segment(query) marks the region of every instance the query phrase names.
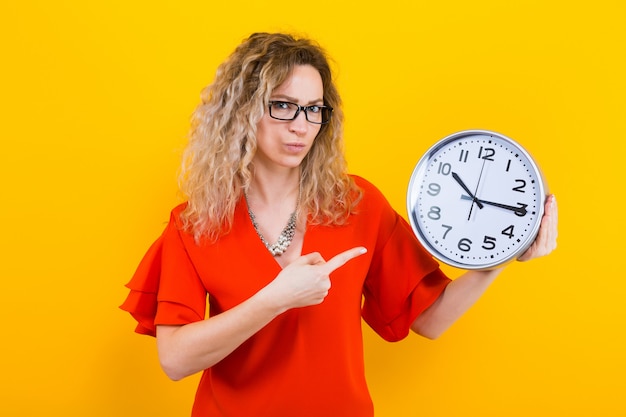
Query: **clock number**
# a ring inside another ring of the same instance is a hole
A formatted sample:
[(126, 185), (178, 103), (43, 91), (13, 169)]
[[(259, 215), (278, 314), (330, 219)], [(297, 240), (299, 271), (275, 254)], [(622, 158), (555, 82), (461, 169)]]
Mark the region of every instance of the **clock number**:
[(501, 234), (502, 234), (509, 237), (509, 239), (513, 238), (514, 236), (514, 227), (515, 226), (511, 225), (509, 226), (503, 230), (502, 230)]
[(467, 162), (468, 157), (469, 153), (469, 151), (462, 149), (461, 150), (460, 156), (459, 158), (459, 162)]
[(516, 187), (512, 188), (513, 191), (522, 192), (520, 193), (524, 193), (526, 192), (522, 189), (526, 186), (526, 181), (522, 179), (516, 179), (515, 182), (517, 183), (521, 183), (521, 185), (519, 185)]
[(491, 148), (484, 148), (481, 146), (479, 150), (478, 158), (481, 159), (492, 161), (494, 161), (493, 157), (495, 154), (495, 149)]
[(441, 211), (440, 207), (436, 206), (432, 206), (430, 209), (430, 210), (427, 215), (430, 219), (435, 220), (439, 220), (441, 217)]
[(437, 183), (431, 183), (428, 185), (428, 189), (427, 193), (432, 196), (434, 196), (438, 195), (441, 189), (441, 186)]
[(509, 172), (511, 164), (511, 159), (509, 159), (507, 163), (506, 170), (506, 172)]
[(439, 174), (448, 175), (450, 174), (452, 166), (448, 163), (440, 163), (442, 162), (439, 163), (438, 172)]
[(463, 238), (459, 241), (458, 246), (458, 247), (461, 251), (468, 252), (471, 250), (471, 246), (472, 242), (470, 239), (466, 238)]
[(529, 205), (517, 202), (518, 206), (516, 210), (515, 211), (515, 215), (519, 216), (520, 217), (524, 217), (528, 212), (525, 208)]
[(446, 229), (446, 230), (443, 235), (442, 239), (445, 239), (448, 233), (452, 230), (452, 226), (447, 225), (443, 224), (442, 223), (442, 227)]
[(485, 236), (484, 239), (483, 243), (482, 248), (486, 250), (493, 250), (496, 246), (495, 241), (496, 243), (496, 238), (488, 236)]

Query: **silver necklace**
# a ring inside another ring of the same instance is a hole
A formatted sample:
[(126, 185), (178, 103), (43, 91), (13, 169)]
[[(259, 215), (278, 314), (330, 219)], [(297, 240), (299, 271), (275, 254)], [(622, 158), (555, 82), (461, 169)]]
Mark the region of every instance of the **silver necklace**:
[(247, 192), (244, 192), (244, 195), (248, 209), (248, 213), (254, 228), (258, 236), (270, 253), (274, 256), (280, 256), (285, 252), (291, 243), (295, 235), (296, 225), (297, 209), (298, 205), (296, 205), (296, 209), (291, 214), (287, 224), (278, 237), (277, 242), (273, 244), (270, 244), (261, 233), (254, 214), (251, 209), (248, 200)]

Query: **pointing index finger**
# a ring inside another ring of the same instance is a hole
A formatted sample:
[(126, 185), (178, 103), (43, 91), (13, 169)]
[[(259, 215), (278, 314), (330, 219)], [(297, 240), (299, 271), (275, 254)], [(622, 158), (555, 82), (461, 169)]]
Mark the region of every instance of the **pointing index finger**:
[(327, 271), (328, 274), (332, 273), (333, 271), (342, 266), (349, 261), (354, 258), (364, 254), (368, 251), (365, 247), (356, 247), (351, 249), (347, 250), (336, 255), (332, 258), (323, 266)]

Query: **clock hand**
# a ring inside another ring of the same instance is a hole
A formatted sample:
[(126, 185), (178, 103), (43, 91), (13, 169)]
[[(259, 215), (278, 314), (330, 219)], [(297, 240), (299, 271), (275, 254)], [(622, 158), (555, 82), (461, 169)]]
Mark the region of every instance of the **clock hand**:
[(480, 172), (478, 180), (476, 184), (476, 185), (474, 193), (474, 199), (472, 202), (468, 216), (468, 221), (470, 221), (473, 210), (474, 204), (475, 202), (479, 207), (481, 210), (482, 208), (481, 204), (476, 196), (478, 191), (479, 186), (481, 181), (484, 170), (486, 159), (483, 159), (483, 161)]
[(516, 215), (520, 217), (524, 217), (527, 213), (526, 209), (527, 205), (526, 204), (518, 203), (518, 207), (506, 205), (498, 203), (492, 202), (483, 201), (485, 205), (486, 204), (502, 208), (513, 211)]
[(518, 206), (512, 206), (490, 201), (476, 199), (462, 194), (461, 198), (464, 200), (475, 200), (480, 203), (497, 207), (505, 209), (512, 211), (517, 215), (521, 217), (525, 216), (527, 213), (527, 209), (526, 211), (527, 204), (518, 203)]
[(476, 203), (479, 208), (482, 209), (483, 207), (482, 202), (477, 199), (468, 188), (456, 172), (452, 172), (452, 176), (455, 180), (463, 189), (465, 191), (471, 196), (467, 199), (469, 199)]

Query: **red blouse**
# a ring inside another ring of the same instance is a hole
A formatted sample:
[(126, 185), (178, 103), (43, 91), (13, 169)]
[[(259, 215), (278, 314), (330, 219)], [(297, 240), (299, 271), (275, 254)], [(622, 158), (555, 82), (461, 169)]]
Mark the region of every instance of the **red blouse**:
[[(331, 274), (332, 287), (324, 302), (319, 305), (290, 310), (275, 319), (219, 363), (204, 371), (196, 394), (192, 416), (318, 417), (323, 416), (373, 416), (373, 407), (364, 376), (361, 317), (385, 340), (396, 341), (406, 337), (415, 318), (435, 300), (450, 281), (440, 270), (437, 263), (420, 246), (407, 222), (393, 210), (379, 190), (362, 178), (354, 177), (365, 195), (348, 225), (331, 227), (308, 225), (304, 239), (302, 254), (318, 251), (326, 259), (355, 246), (365, 246), (369, 252), (350, 261)], [(164, 232), (149, 249), (128, 286), (130, 293), (121, 308), (131, 313), (138, 323), (136, 332), (155, 336), (155, 325), (181, 325), (205, 319), (207, 293), (209, 298), (209, 315), (214, 316), (246, 300), (275, 278), (281, 269), (255, 233), (243, 198), (236, 207), (233, 230), (214, 244), (196, 244), (190, 234), (181, 231), (179, 215), (184, 206), (176, 207)]]

